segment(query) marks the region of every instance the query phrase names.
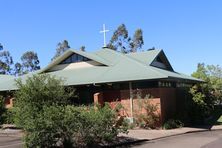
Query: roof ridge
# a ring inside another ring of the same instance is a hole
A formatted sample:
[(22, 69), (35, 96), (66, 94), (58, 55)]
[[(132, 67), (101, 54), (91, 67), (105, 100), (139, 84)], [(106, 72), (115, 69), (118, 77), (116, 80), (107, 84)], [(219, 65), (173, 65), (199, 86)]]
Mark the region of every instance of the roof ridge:
[[(112, 52), (121, 56), (122, 57), (129, 59), (131, 61), (133, 61), (139, 65), (145, 68), (148, 68), (156, 73), (158, 73), (160, 75), (165, 76), (167, 75), (164, 75), (157, 71), (150, 68), (150, 65), (148, 65), (148, 66), (130, 57), (125, 54), (115, 51), (112, 50), (111, 53)], [(112, 49), (109, 49), (107, 50), (111, 50)]]
[[(135, 58), (134, 59), (131, 55), (133, 54), (126, 54), (126, 56), (127, 56), (133, 60), (134, 60), (144, 65), (146, 65), (144, 63), (140, 61)], [(158, 56), (162, 51), (163, 50), (158, 50), (157, 55)], [(155, 60), (156, 56), (152, 61), (151, 63)]]
[(157, 49), (153, 50), (149, 50), (137, 52), (132, 52), (126, 54), (130, 55), (135, 54), (139, 54), (151, 52), (159, 52), (163, 50), (161, 49)]
[[(94, 52), (91, 54), (93, 54), (105, 60), (110, 63), (110, 66), (114, 66), (113, 65), (111, 61), (106, 59), (106, 58), (101, 57), (98, 53), (99, 52)], [(104, 49), (99, 49), (102, 50)]]

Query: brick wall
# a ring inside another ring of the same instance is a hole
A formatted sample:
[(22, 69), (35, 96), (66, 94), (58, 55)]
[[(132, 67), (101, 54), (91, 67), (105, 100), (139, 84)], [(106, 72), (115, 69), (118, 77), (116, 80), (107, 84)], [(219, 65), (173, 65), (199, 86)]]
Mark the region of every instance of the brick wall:
[[(149, 88), (151, 89), (147, 89), (133, 90), (133, 104), (134, 112), (137, 112), (138, 114), (138, 104), (141, 103), (141, 99), (137, 98), (135, 94), (136, 93), (139, 91), (141, 95), (142, 98), (149, 94), (152, 97), (149, 99), (151, 103), (158, 106), (158, 110), (157, 112), (160, 116), (162, 123), (168, 119), (174, 117), (174, 116), (176, 112), (176, 89), (174, 88)], [(103, 98), (104, 102), (109, 102), (112, 108), (114, 108), (120, 102), (123, 107), (124, 108), (120, 110), (120, 114), (124, 116), (129, 117), (131, 116), (130, 107), (130, 94), (129, 90), (116, 90), (114, 91), (104, 91), (103, 94)], [(141, 110), (141, 113), (144, 113), (144, 110)]]
[(9, 96), (5, 98), (5, 102), (3, 103), (5, 103), (5, 107), (8, 108), (14, 107), (13, 106), (13, 102), (14, 98)]

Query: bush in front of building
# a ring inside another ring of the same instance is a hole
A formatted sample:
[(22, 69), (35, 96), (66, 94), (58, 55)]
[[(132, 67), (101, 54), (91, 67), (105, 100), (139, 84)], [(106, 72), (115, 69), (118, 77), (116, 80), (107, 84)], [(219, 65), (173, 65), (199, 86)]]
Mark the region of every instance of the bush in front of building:
[(105, 145), (111, 142), (116, 139), (118, 134), (121, 132), (126, 132), (127, 130), (126, 126), (119, 125), (115, 126), (117, 121), (116, 120), (116, 113), (107, 105), (103, 107), (96, 110), (92, 107), (77, 107), (69, 105), (67, 106), (57, 106), (43, 107), (43, 111), (33, 120), (32, 119), (32, 124), (27, 131), (25, 138), (26, 146), (29, 147), (57, 147), (55, 146), (64, 147), (88, 147), (93, 146), (95, 147)]
[(2, 96), (0, 96), (0, 125), (4, 123), (4, 114), (6, 111), (5, 105), (4, 104), (4, 100)]
[(14, 124), (14, 118), (15, 112), (14, 108), (9, 108), (7, 109), (6, 109), (3, 115), (2, 115), (4, 120), (3, 123), (6, 124)]
[(148, 94), (143, 97), (142, 96), (140, 91), (137, 91), (135, 96), (137, 99), (138, 100), (134, 107), (136, 108), (134, 112), (135, 114), (135, 119), (136, 125), (140, 127), (140, 128), (151, 129), (156, 129), (160, 127), (161, 125), (159, 112), (158, 114), (158, 106), (157, 104), (153, 104), (150, 99), (153, 98)]
[(116, 112), (107, 105), (103, 107), (89, 107), (85, 106), (79, 107), (71, 105), (69, 99), (74, 93), (63, 86), (63, 81), (54, 77), (47, 75), (35, 75), (35, 76), (28, 78), (24, 84), (20, 79), (17, 83), (19, 89), (16, 93), (15, 112), (15, 121), (16, 125), (24, 129), (25, 133), (26, 133), (24, 138), (26, 147), (81, 147), (102, 145), (107, 143), (116, 139), (118, 133), (123, 132), (127, 132), (125, 126), (117, 125), (117, 117)]
[(197, 69), (192, 75), (192, 76), (202, 80), (205, 82), (203, 83), (197, 84), (193, 86), (190, 90), (190, 94), (192, 95), (192, 102), (190, 103), (189, 110), (190, 119), (192, 124), (205, 124), (205, 120), (211, 118), (216, 110), (215, 109), (215, 105), (220, 105), (222, 101), (222, 76), (221, 78), (222, 72), (222, 68), (218, 65), (206, 65), (203, 63), (199, 63), (197, 67)]

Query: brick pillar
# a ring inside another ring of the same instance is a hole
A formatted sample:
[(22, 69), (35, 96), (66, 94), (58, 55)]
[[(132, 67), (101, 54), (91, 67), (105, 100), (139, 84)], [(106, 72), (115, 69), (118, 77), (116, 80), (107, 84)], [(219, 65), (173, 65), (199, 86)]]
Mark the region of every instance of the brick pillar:
[(15, 99), (10, 96), (9, 95), (6, 99), (5, 97), (5, 106), (6, 108), (10, 108), (13, 107), (13, 99)]
[(103, 106), (104, 105), (103, 94), (102, 92), (97, 92), (99, 93), (95, 93), (94, 96), (94, 104), (96, 105), (97, 104)]

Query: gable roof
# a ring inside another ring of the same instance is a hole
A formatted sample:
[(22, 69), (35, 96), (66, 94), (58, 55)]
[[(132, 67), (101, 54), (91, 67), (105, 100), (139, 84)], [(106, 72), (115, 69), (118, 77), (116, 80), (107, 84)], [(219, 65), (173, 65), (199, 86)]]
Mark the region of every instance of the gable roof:
[[(71, 49), (67, 51), (61, 56), (56, 59), (45, 68), (36, 72), (36, 74), (47, 73), (51, 75), (55, 75), (55, 76), (64, 78), (66, 80), (65, 85), (80, 85), (100, 83), (122, 82), (127, 81), (147, 80), (168, 79), (176, 79), (181, 81), (196, 82), (200, 82), (201, 80), (172, 71), (168, 70), (162, 69), (152, 66), (152, 63), (158, 55), (163, 54), (165, 55), (162, 50), (154, 50), (137, 53), (124, 54), (119, 52), (117, 52), (107, 48), (103, 48), (93, 53), (84, 52)], [(58, 64), (68, 57), (74, 53), (75, 53), (83, 56), (100, 63), (105, 66), (99, 66), (87, 67), (76, 69), (71, 69), (61, 70), (50, 72), (47, 71)], [(14, 79), (8, 79), (4, 84), (0, 82), (0, 91), (7, 90), (14, 90), (18, 88), (15, 85)], [(24, 82), (28, 77), (32, 75), (32, 73), (28, 74), (20, 77)]]
[(78, 50), (71, 49), (67, 50), (66, 52), (63, 52), (65, 53), (54, 60), (47, 66), (40, 71), (38, 72), (41, 73), (46, 72), (48, 70), (56, 65), (57, 65), (70, 56), (74, 53), (77, 54), (82, 55), (82, 56), (97, 62), (107, 66), (110, 65), (109, 61), (106, 60), (94, 54), (88, 53), (89, 52), (85, 52)]
[(161, 52), (163, 50), (149, 50), (151, 51), (139, 52), (131, 53), (127, 54), (127, 56), (132, 58), (142, 63), (150, 65), (154, 60)]

